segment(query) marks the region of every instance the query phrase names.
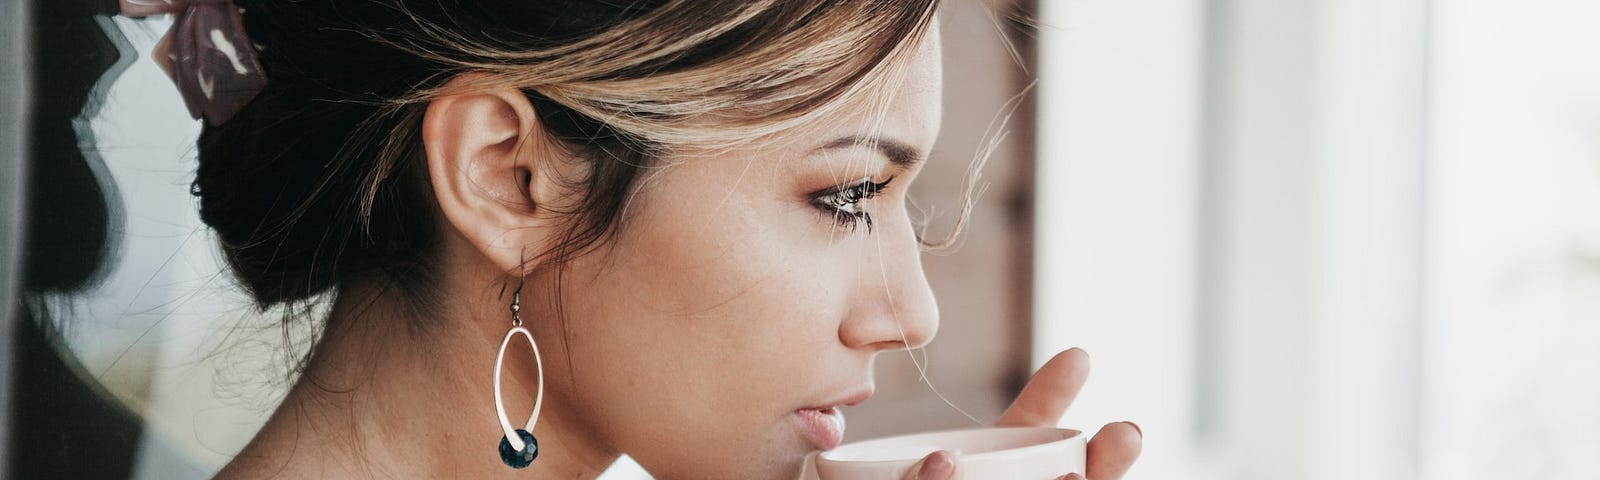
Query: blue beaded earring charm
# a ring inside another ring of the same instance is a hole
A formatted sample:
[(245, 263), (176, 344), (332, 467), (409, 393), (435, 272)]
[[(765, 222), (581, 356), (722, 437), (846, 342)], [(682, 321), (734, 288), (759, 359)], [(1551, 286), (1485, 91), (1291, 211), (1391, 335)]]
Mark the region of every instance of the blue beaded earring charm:
[[(509, 466), (517, 469), (528, 467), (539, 454), (537, 441), (532, 433), (540, 412), (544, 388), (544, 379), (539, 349), (530, 332), (522, 326), (520, 315), (520, 294), (521, 286), (519, 285), (510, 306), (511, 320), (511, 328), (503, 339), (494, 367), (494, 393), (498, 418), (504, 433), (498, 448), (502, 461)], [(539, 379), (533, 410), (523, 429), (514, 429), (507, 416), (501, 391), (501, 372), (506, 350), (513, 337), (519, 334), (526, 338), (533, 351)]]

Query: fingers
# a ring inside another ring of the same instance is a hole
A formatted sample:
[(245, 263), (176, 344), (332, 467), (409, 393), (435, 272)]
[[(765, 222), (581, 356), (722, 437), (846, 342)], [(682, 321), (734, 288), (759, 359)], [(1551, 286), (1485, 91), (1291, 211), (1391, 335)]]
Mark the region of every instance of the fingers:
[[(1080, 349), (1074, 348), (1058, 354), (1042, 366), (1031, 378), (1017, 398), (997, 422), (997, 426), (1006, 427), (1031, 426), (1054, 426), (1080, 392), (1087, 379), (1090, 365), (1087, 353)], [(1142, 448), (1142, 433), (1136, 425), (1130, 422), (1120, 422), (1106, 425), (1088, 443), (1088, 463), (1086, 471), (1088, 480), (1120, 480), (1138, 457)], [(1057, 480), (1085, 480), (1085, 477), (1074, 473), (1062, 476)]]
[(1080, 348), (1073, 348), (1058, 354), (1043, 365), (1030, 379), (1018, 396), (995, 425), (1002, 427), (1039, 426), (1055, 426), (1082, 388), (1087, 379), (1090, 367), (1088, 354)]
[(954, 476), (956, 465), (953, 454), (947, 451), (941, 450), (929, 454), (907, 471), (904, 480), (951, 480)]
[(1088, 457), (1087, 476), (1089, 480), (1118, 480), (1127, 472), (1139, 455), (1142, 448), (1142, 433), (1137, 425), (1130, 422), (1119, 422), (1106, 425), (1088, 442), (1087, 451)]

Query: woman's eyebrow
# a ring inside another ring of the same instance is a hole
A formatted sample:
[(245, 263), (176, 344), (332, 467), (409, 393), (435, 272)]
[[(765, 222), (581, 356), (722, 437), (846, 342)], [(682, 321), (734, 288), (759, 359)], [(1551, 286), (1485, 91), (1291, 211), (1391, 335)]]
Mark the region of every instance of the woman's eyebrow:
[(908, 143), (892, 138), (877, 136), (869, 136), (856, 134), (838, 138), (830, 141), (815, 149), (813, 153), (828, 150), (862, 147), (876, 150), (884, 155), (892, 164), (908, 169), (922, 163), (925, 159), (918, 149), (911, 147)]

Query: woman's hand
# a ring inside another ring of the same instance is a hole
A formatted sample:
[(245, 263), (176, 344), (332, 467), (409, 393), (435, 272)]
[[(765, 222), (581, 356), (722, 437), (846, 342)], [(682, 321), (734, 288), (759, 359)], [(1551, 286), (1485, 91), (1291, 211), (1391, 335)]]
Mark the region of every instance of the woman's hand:
[[(1074, 348), (1056, 355), (1037, 371), (997, 423), (997, 427), (1054, 427), (1084, 385), (1089, 373), (1089, 357), (1082, 349)], [(1142, 433), (1136, 425), (1130, 422), (1118, 422), (1105, 425), (1087, 444), (1087, 480), (1118, 480), (1126, 473), (1141, 451)], [(908, 475), (908, 480), (946, 480), (953, 477), (957, 465), (953, 455), (943, 450), (926, 456)], [(1074, 480), (1084, 480), (1078, 474), (1069, 474), (1060, 478)]]

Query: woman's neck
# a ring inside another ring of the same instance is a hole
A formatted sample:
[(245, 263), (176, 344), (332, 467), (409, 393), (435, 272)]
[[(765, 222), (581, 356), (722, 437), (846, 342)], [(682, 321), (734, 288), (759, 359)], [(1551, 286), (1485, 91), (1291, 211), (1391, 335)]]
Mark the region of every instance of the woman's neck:
[[(306, 371), (259, 433), (217, 478), (253, 478), (271, 476), (282, 478), (487, 478), (503, 476), (512, 470), (501, 462), (497, 448), (502, 433), (495, 410), (492, 369), (504, 328), (494, 331), (487, 319), (504, 317), (504, 313), (457, 309), (421, 331), (407, 327), (400, 308), (380, 295), (345, 294), (336, 302), (324, 335)], [(537, 460), (522, 473), (531, 478), (594, 478), (618, 457), (577, 423), (560, 395), (552, 395), (548, 388), (535, 432), (541, 449)], [(519, 428), (532, 406), (535, 376), (530, 359), (508, 352), (502, 386), (508, 417)], [(552, 358), (546, 353), (545, 372), (552, 372)]]

